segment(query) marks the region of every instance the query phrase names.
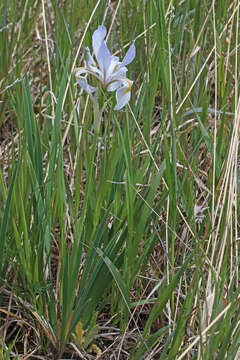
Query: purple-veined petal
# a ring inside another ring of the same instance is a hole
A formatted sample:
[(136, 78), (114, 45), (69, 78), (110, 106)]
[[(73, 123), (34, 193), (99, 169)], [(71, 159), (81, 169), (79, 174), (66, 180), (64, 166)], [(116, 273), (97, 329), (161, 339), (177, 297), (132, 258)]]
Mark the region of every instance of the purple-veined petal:
[(94, 87), (90, 85), (89, 85), (86, 78), (81, 76), (78, 76), (77, 81), (84, 91), (85, 91), (89, 94), (91, 94), (97, 90), (98, 89)]
[(126, 66), (132, 62), (136, 55), (136, 49), (134, 43), (129, 47), (129, 48), (123, 59), (122, 64), (121, 62), (121, 66)]
[(117, 89), (116, 93), (116, 97), (117, 103), (114, 108), (114, 110), (120, 110), (129, 102), (131, 95), (131, 91), (132, 81), (125, 79), (123, 83), (125, 85)]

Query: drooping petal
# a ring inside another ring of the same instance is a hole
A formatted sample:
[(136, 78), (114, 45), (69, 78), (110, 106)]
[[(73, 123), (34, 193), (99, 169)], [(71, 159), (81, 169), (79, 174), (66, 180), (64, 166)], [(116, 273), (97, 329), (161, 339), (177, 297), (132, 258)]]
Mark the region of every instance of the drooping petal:
[(121, 88), (117, 90), (116, 95), (117, 104), (115, 105), (114, 110), (120, 110), (129, 102), (131, 94), (130, 95), (130, 91), (129, 91), (126, 93), (124, 88)]
[(132, 43), (132, 44), (129, 48), (123, 59), (122, 64), (121, 62), (121, 66), (126, 66), (132, 62), (136, 55), (136, 49), (134, 43)]
[(114, 110), (120, 110), (129, 102), (131, 95), (131, 91), (132, 81), (125, 79), (128, 80), (123, 82), (124, 85), (116, 90), (116, 97), (117, 103), (114, 108)]
[(93, 49), (99, 66), (102, 72), (103, 72), (104, 78), (105, 80), (107, 69), (108, 69), (111, 62), (111, 54), (104, 39), (106, 35), (106, 28), (103, 26), (99, 26), (97, 30), (93, 33), (92, 42)]
[(85, 91), (89, 94), (91, 94), (97, 90), (98, 89), (94, 87), (90, 85), (89, 85), (86, 78), (82, 76), (78, 76), (77, 79), (77, 81), (84, 91)]

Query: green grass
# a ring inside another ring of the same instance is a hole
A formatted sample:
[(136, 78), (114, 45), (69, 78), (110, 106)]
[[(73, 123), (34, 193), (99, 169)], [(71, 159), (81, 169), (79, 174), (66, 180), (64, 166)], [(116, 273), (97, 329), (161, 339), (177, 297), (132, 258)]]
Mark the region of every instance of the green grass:
[[(194, 0), (172, 1), (68, 1), (2, 0), (0, 6), (0, 187), (0, 327), (1, 359), (33, 355), (54, 359), (69, 358), (96, 358), (109, 359), (113, 353), (116, 359), (205, 359), (238, 359), (240, 327), (239, 308), (239, 163), (238, 146), (240, 119), (239, 74), (239, 1), (202, 1)], [(128, 67), (128, 78), (134, 80), (130, 103), (120, 112), (114, 112), (115, 94), (102, 92), (98, 106), (77, 85), (74, 73), (76, 67), (83, 66), (86, 45), (90, 48), (92, 32), (101, 24), (112, 30), (108, 35), (108, 47), (122, 59), (134, 39), (137, 53), (135, 60)]]

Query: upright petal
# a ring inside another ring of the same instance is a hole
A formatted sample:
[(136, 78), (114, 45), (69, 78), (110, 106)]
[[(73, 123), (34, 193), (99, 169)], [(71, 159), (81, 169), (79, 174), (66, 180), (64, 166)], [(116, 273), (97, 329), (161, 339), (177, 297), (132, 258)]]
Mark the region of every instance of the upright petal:
[(92, 44), (94, 52), (95, 55), (100, 68), (104, 75), (104, 79), (105, 79), (107, 70), (110, 65), (111, 61), (111, 54), (104, 39), (106, 35), (106, 28), (103, 26), (99, 26), (97, 30), (93, 33), (92, 40)]
[(103, 26), (98, 26), (98, 29), (94, 31), (93, 35), (92, 36), (92, 45), (95, 55), (98, 53), (102, 43), (104, 40), (107, 32), (105, 27)]
[(123, 59), (122, 64), (121, 62), (121, 66), (126, 66), (132, 62), (136, 55), (136, 49), (134, 43), (132, 43), (132, 44), (129, 48)]
[(110, 65), (111, 61), (111, 54), (107, 46), (105, 41), (103, 41), (98, 53), (96, 56), (99, 66), (104, 75), (104, 79), (105, 79), (107, 75), (107, 71)]

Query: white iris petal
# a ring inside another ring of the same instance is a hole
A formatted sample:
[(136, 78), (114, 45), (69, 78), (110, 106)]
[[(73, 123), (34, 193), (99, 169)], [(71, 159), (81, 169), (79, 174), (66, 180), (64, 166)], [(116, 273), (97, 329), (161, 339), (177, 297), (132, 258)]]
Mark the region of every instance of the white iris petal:
[(94, 53), (96, 57), (97, 58), (99, 51), (101, 47), (102, 42), (103, 42), (107, 32), (105, 27), (103, 26), (99, 26), (97, 30), (94, 31), (92, 38), (92, 45)]

